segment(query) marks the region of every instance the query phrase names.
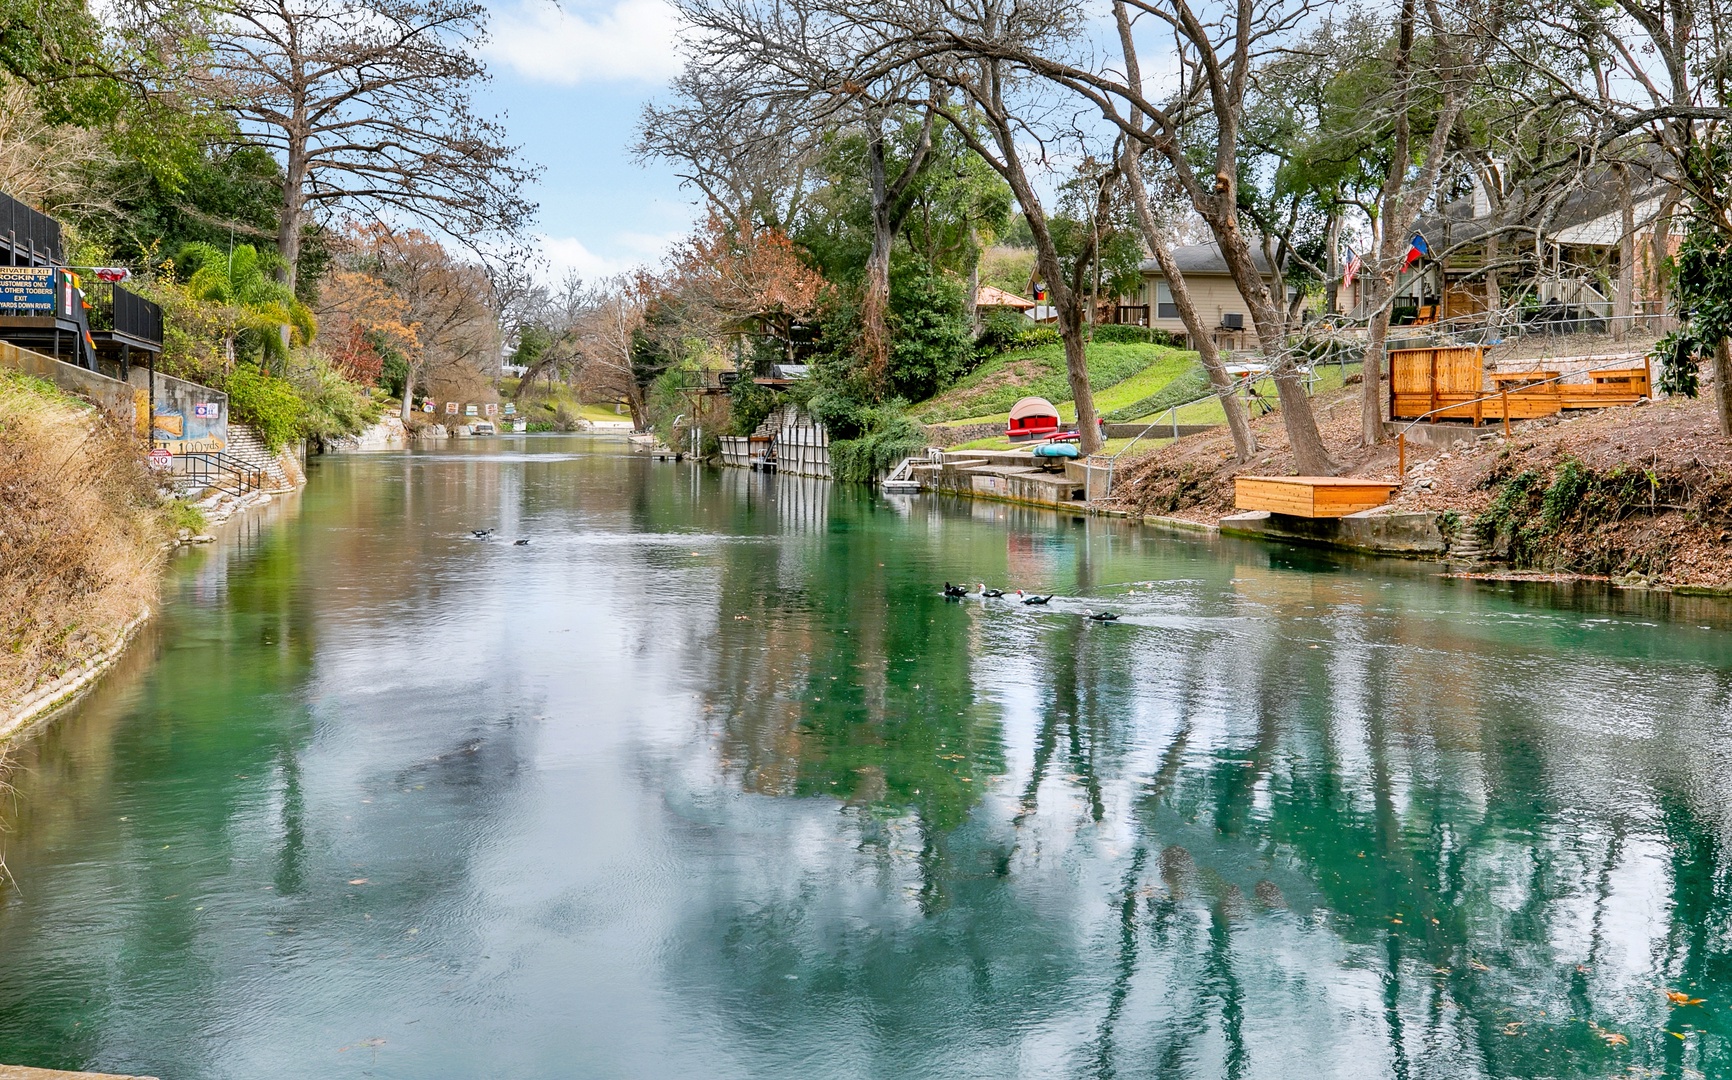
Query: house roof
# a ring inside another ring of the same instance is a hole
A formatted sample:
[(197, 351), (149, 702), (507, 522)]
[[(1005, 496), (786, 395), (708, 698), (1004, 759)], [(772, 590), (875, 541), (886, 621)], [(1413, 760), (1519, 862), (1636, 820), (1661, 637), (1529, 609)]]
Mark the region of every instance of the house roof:
[[(1421, 217), (1415, 228), (1426, 236), (1433, 251), (1478, 241), (1494, 232), (1516, 224), (1526, 229), (1539, 228), (1549, 241), (1560, 244), (1606, 246), (1618, 243), (1623, 233), (1620, 182), (1613, 165), (1605, 165), (1576, 176), (1568, 186), (1518, 189), (1506, 198), (1502, 212), (1477, 212), (1472, 196), (1456, 200)], [(1629, 163), (1633, 223), (1638, 229), (1651, 224), (1672, 184), (1657, 173), (1650, 162)]]
[[(1204, 244), (1180, 245), (1171, 249), (1172, 258), (1180, 273), (1185, 276), (1226, 275), (1230, 273), (1218, 243), (1209, 242)], [(1253, 262), (1260, 273), (1268, 274), (1269, 264), (1263, 253), (1254, 249), (1252, 253)], [(1141, 269), (1144, 274), (1159, 276), (1161, 272), (1158, 262), (1151, 257), (1142, 262)]]
[(1034, 302), (993, 286), (984, 284), (978, 287), (975, 303), (977, 307), (1000, 307), (1013, 308), (1026, 311), (1036, 306)]

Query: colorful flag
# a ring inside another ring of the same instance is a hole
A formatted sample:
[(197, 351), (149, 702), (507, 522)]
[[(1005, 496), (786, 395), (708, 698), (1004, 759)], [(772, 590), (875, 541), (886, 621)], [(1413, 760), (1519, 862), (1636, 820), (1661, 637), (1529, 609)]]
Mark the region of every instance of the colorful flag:
[(95, 268), (94, 275), (98, 280), (109, 283), (118, 283), (128, 280), (132, 274), (128, 268), (114, 267)]
[(1410, 248), (1402, 265), (1402, 270), (1405, 271), (1422, 257), (1429, 257), (1431, 253), (1428, 245), (1423, 235), (1416, 233), (1410, 242)]
[(1349, 247), (1344, 247), (1344, 251), (1349, 257), (1344, 269), (1341, 284), (1343, 288), (1349, 287), (1362, 267), (1362, 258)]

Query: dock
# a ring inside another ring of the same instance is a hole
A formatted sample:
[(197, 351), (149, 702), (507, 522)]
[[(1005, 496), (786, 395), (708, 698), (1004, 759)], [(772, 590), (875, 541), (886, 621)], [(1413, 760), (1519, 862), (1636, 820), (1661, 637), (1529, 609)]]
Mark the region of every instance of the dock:
[(1240, 476), (1235, 478), (1235, 507), (1240, 510), (1260, 510), (1303, 518), (1340, 518), (1384, 506), (1399, 486), (1397, 482), (1350, 478), (1294, 476), (1290, 477)]
[(39, 1069), (20, 1066), (0, 1065), (0, 1080), (155, 1080), (157, 1078), (114, 1074), (105, 1074)]

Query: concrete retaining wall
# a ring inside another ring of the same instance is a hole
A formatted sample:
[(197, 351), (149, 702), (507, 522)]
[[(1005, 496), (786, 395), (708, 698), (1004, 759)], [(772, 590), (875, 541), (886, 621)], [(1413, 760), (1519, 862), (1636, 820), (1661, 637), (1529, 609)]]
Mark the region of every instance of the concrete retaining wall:
[[(227, 393), (199, 384), (158, 373), (154, 376), (155, 396), (150, 435), (153, 446), (163, 447), (174, 453), (223, 452), (229, 448), (229, 406)], [(145, 392), (150, 383), (151, 376), (148, 370), (135, 365), (130, 372), (130, 384), (136, 391)]]
[(0, 342), (0, 364), (53, 383), (61, 389), (90, 401), (143, 436), (145, 420), (149, 413), (147, 391), (46, 355), (19, 348), (7, 342)]
[(1440, 514), (1433, 512), (1391, 511), (1379, 509), (1339, 518), (1310, 519), (1263, 511), (1253, 511), (1222, 518), (1219, 528), (1222, 534), (1314, 544), (1385, 555), (1425, 557), (1444, 555), (1450, 546), (1441, 528)]

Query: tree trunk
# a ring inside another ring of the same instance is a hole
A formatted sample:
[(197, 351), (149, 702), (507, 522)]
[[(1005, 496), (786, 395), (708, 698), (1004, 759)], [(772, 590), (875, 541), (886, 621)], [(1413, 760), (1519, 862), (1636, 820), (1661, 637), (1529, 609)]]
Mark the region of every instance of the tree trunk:
[[(1187, 284), (1173, 259), (1166, 237), (1155, 220), (1149, 202), (1141, 164), (1134, 147), (1126, 146), (1123, 165), (1144, 239), (1161, 270), (1181, 319), (1197, 348), (1200, 360), (1222, 405), (1233, 440), (1238, 461), (1247, 461), (1258, 449), (1255, 438), (1212, 337), (1190, 297)], [(1158, 300), (1156, 296), (1151, 312), (1150, 325), (1158, 313)]]
[(1369, 323), (1367, 344), (1362, 357), (1362, 439), (1365, 446), (1374, 446), (1383, 441), (1385, 434), (1383, 425), (1384, 417), (1383, 371), (1391, 309), (1387, 303), (1379, 303), (1372, 311)]
[(1618, 168), (1621, 229), (1618, 248), (1619, 266), (1614, 295), (1612, 338), (1617, 341), (1623, 340), (1631, 324), (1634, 279), (1635, 227), (1631, 185), (1627, 166), (1621, 164)]
[(1283, 425), (1287, 433), (1298, 475), (1330, 476), (1339, 471), (1322, 440), (1309, 399), (1285, 346), (1286, 324), (1251, 256), (1249, 245), (1238, 226), (1230, 179), (1221, 179), (1225, 190), (1219, 191), (1204, 216), (1219, 245), (1233, 279), (1248, 307), (1259, 339), (1259, 348), (1274, 376), (1281, 407)]
[(297, 264), (301, 241), (301, 230), (306, 212), (303, 186), (306, 178), (304, 141), (291, 141), (288, 152), (278, 230), (278, 252), (284, 263), (277, 271), (278, 280), (292, 290), (296, 287)]
[(408, 364), (406, 373), (401, 406), (400, 417), (406, 426), (409, 422), (413, 413), (414, 387), (414, 365)]
[(862, 301), (862, 349), (869, 384), (881, 391), (886, 382), (888, 363), (888, 333), (886, 321), (889, 298), (889, 265), (893, 235), (887, 186), (884, 140), (881, 122), (868, 123), (867, 141), (868, 175), (871, 216), (871, 245), (866, 266), (865, 292)]
[(1721, 436), (1732, 437), (1732, 339), (1722, 339), (1717, 343), (1712, 364), (1713, 386), (1712, 392), (1716, 407)]

